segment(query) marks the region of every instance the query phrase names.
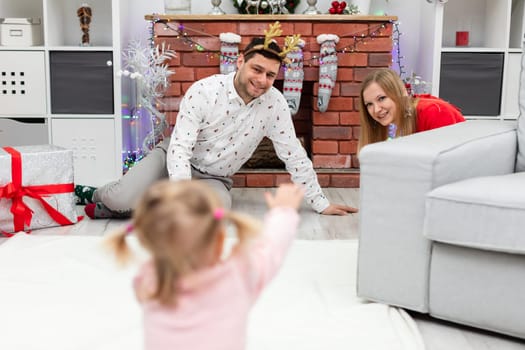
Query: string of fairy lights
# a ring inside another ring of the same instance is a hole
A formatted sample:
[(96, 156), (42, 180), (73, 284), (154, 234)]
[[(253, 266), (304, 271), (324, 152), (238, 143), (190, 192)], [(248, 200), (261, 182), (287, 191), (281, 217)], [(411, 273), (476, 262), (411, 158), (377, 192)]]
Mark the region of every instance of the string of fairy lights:
[[(174, 33), (176, 39), (180, 40), (191, 48), (206, 55), (210, 60), (216, 57), (220, 58), (221, 61), (225, 62), (235, 63), (237, 57), (223, 56), (221, 52), (208, 49), (199, 43), (195, 37), (198, 36), (205, 36), (215, 38), (220, 41), (219, 37), (185, 25), (179, 22), (155, 18), (151, 20), (150, 33), (150, 44), (153, 48), (156, 44), (156, 38), (162, 35), (156, 34), (154, 28), (157, 23), (161, 23), (164, 27), (164, 31), (169, 31), (171, 37)], [(332, 54), (342, 54), (358, 52), (361, 45), (367, 45), (367, 41), (373, 41), (376, 37), (380, 37), (387, 28), (389, 24), (394, 26), (394, 31), (399, 30), (395, 21), (388, 20), (374, 26), (370, 29), (338, 35), (341, 38), (349, 38), (353, 39), (351, 44), (339, 49)], [(317, 61), (322, 64), (322, 58), (314, 54), (312, 57), (304, 61), (303, 64), (312, 65)], [(295, 61), (291, 59), (291, 64)]]
[(402, 79), (406, 77), (406, 73), (405, 68), (406, 68), (403, 64), (403, 58), (404, 58), (401, 54), (400, 41), (400, 37), (402, 34), (399, 28), (399, 23), (394, 21), (393, 26), (392, 39), (393, 43), (392, 60), (393, 65)]

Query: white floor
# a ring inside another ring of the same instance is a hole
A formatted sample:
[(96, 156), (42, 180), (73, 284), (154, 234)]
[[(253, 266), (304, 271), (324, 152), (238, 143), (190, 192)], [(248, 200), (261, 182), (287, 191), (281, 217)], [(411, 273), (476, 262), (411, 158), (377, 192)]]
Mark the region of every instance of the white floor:
[[(521, 340), (433, 319), (416, 313), (411, 313), (412, 317), (415, 319), (424, 339), (426, 350), (448, 350), (452, 349), (481, 350), (487, 349), (512, 350), (525, 349), (525, 340)], [(301, 210), (302, 221), (299, 230), (298, 239), (316, 240), (344, 239), (355, 240), (358, 236), (358, 215), (350, 215), (343, 217), (322, 216), (315, 213), (306, 205)], [(79, 235), (100, 236), (127, 222), (126, 220), (92, 220), (86, 218), (74, 226), (60, 227), (33, 231), (32, 235)], [(261, 218), (265, 211), (263, 203), (262, 194), (266, 189), (243, 189), (233, 189), (234, 203), (234, 209), (250, 213)], [(342, 189), (328, 188), (324, 191), (331, 201), (337, 203), (345, 203), (352, 206), (358, 206), (358, 189)], [(0, 244), (7, 239), (0, 238)], [(83, 207), (79, 207), (80, 212)]]

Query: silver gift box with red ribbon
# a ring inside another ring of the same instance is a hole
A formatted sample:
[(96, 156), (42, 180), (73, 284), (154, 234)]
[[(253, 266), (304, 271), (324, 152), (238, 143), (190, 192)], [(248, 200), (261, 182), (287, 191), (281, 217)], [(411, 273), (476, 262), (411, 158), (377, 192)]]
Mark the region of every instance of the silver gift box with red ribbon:
[(38, 145), (35, 146), (0, 147), (0, 235), (9, 236), (14, 232), (25, 231), (55, 226), (72, 224), (78, 222), (74, 197), (73, 151), (51, 145)]

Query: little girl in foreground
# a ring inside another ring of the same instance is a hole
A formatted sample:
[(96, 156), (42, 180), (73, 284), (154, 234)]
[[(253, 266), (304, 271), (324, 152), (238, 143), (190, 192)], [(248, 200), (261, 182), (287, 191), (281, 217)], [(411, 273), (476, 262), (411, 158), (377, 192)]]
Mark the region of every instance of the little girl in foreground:
[[(135, 278), (134, 285), (136, 296), (143, 309), (145, 350), (173, 349), (240, 350), (245, 348), (247, 322), (250, 309), (263, 289), (277, 272), (295, 235), (299, 220), (297, 210), (303, 198), (303, 190), (295, 185), (281, 185), (274, 195), (266, 192), (265, 197), (269, 209), (262, 226), (251, 217), (222, 209), (218, 197), (204, 183), (192, 180), (173, 182), (165, 180), (155, 184), (143, 195), (133, 214), (133, 231), (142, 245), (151, 255), (151, 259), (142, 266)], [(109, 237), (108, 242), (120, 260), (125, 261), (130, 252), (126, 243), (126, 229)], [(238, 242), (227, 257), (222, 257), (227, 223), (235, 226)]]

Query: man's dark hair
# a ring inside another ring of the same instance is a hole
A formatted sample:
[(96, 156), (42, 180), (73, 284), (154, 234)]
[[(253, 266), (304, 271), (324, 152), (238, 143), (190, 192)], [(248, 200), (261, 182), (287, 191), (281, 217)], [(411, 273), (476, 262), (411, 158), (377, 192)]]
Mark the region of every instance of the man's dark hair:
[[(252, 58), (255, 54), (259, 54), (267, 58), (279, 61), (281, 63), (283, 62), (283, 58), (277, 54), (281, 52), (281, 49), (277, 43), (273, 41), (268, 45), (269, 50), (264, 49), (263, 47), (265, 39), (262, 37), (257, 37), (252, 39), (250, 43), (248, 44), (244, 50), (244, 60), (247, 61)], [(257, 46), (261, 46), (261, 49), (253, 49)]]

